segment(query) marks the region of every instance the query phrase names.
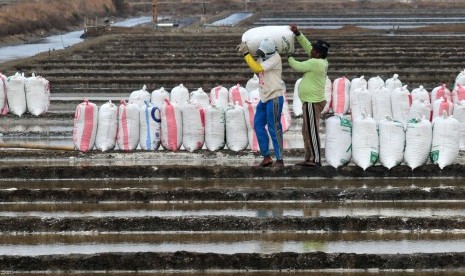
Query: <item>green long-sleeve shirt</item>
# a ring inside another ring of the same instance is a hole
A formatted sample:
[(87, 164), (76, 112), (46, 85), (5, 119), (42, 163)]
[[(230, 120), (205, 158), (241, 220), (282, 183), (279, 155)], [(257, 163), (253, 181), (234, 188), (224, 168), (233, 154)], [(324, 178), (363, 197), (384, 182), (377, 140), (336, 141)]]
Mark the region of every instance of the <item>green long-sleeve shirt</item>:
[[(327, 74), (328, 63), (327, 59), (321, 59), (311, 58), (305, 61), (300, 62), (291, 56), (288, 60), (290, 67), (294, 69), (295, 71), (304, 73), (298, 89), (299, 98), (303, 102), (317, 103), (325, 100), (325, 90)], [(308, 55), (311, 56), (312, 45), (308, 39), (301, 33), (296, 39)]]

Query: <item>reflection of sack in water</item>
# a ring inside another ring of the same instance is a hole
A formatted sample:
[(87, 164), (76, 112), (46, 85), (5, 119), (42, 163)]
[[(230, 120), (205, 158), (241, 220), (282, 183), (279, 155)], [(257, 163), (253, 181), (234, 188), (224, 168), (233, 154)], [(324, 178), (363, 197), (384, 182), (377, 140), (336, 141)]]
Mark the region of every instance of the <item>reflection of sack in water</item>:
[(303, 251), (305, 252), (322, 251), (326, 251), (326, 249), (327, 247), (325, 242), (317, 241), (307, 241), (303, 242)]
[(278, 52), (281, 54), (294, 53), (294, 35), (289, 26), (260, 26), (262, 27), (257, 27), (247, 30), (242, 36), (242, 41), (247, 43), (248, 48), (251, 54), (255, 55), (259, 47), (261, 41), (266, 38), (271, 38), (274, 42)]

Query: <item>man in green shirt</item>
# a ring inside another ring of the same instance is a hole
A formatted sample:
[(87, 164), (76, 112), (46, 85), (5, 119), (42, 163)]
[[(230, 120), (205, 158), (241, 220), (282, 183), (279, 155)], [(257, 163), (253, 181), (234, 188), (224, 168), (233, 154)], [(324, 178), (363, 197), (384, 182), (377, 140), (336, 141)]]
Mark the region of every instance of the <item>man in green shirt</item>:
[(303, 48), (310, 58), (305, 61), (298, 62), (291, 54), (288, 58), (289, 65), (296, 71), (304, 74), (298, 88), (298, 93), (299, 97), (302, 102), (303, 116), (303, 122), (302, 133), (304, 141), (305, 155), (305, 160), (296, 164), (297, 165), (310, 167), (321, 166), (321, 147), (319, 133), (319, 129), (321, 113), (326, 104), (325, 97), (325, 90), (328, 65), (327, 56), (330, 44), (323, 40), (319, 40), (313, 45), (298, 29), (296, 25), (292, 24), (290, 28), (296, 36), (296, 39)]

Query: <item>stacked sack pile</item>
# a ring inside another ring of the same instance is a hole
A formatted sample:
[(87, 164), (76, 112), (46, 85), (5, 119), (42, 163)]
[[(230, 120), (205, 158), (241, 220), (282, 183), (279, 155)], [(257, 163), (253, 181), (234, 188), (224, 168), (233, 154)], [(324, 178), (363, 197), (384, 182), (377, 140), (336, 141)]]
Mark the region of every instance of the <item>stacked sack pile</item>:
[[(128, 102), (122, 100), (118, 107), (110, 101), (104, 104), (99, 108), (87, 100), (77, 106), (74, 121), (73, 141), (76, 149), (85, 152), (95, 148), (102, 151), (112, 150), (116, 148), (126, 151), (134, 150), (138, 148), (149, 151), (158, 150), (160, 146), (164, 149), (170, 151), (176, 151), (183, 148), (188, 151), (193, 151), (205, 148), (211, 151), (215, 151), (225, 148), (235, 151), (240, 151), (248, 148), (254, 151), (258, 151), (258, 144), (253, 125), (253, 120), (258, 100), (258, 78), (255, 74), (247, 83), (246, 88), (238, 84), (228, 89), (222, 86), (214, 87), (208, 94), (201, 88), (191, 92), (181, 84), (175, 87), (169, 92), (163, 88), (148, 92), (146, 86), (130, 94)], [(286, 100), (281, 120), (284, 132), (289, 129), (291, 122), (289, 107)], [(283, 90), (287, 89), (283, 82)]]
[(18, 72), (15, 75), (8, 77), (0, 73), (0, 114), (3, 115), (10, 113), (21, 116), (27, 112), (33, 115), (38, 116), (44, 114), (48, 111), (50, 104), (50, 82), (41, 76), (37, 76), (33, 73), (31, 77), (26, 77), (22, 74)]
[(365, 170), (378, 162), (389, 169), (404, 162), (413, 169), (427, 163), (429, 158), (432, 163), (438, 165), (441, 169), (454, 163), (459, 154), (459, 150), (465, 148), (465, 70), (457, 75), (453, 91), (449, 90), (445, 84), (434, 88), (430, 93), (421, 86), (409, 92), (407, 85), (403, 85), (397, 74), (384, 82), (380, 77), (372, 77), (367, 81), (363, 76), (349, 80), (343, 77), (334, 80), (332, 88), (330, 110), (335, 115), (326, 119), (326, 138), (325, 155), (327, 163), (336, 168), (347, 164), (351, 160)]

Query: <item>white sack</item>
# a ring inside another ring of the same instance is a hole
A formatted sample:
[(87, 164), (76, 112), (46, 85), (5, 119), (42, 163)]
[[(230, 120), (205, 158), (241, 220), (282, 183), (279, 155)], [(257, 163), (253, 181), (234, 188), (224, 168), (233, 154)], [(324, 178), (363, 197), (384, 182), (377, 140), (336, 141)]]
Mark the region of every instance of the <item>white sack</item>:
[(452, 100), (454, 104), (459, 102), (463, 100), (465, 100), (465, 87), (463, 86), (459, 83), (452, 92)]
[(408, 120), (410, 120), (416, 118), (422, 118), (422, 117), (428, 120), (431, 120), (432, 116), (432, 106), (429, 101), (421, 100), (420, 100), (416, 99), (418, 100), (413, 100), (412, 105), (411, 104)]
[(164, 87), (160, 87), (162, 88), (153, 91), (151, 95), (151, 103), (160, 109), (161, 109), (162, 106), (165, 100), (169, 100), (170, 96), (168, 92), (168, 91), (165, 90)]
[(33, 115), (38, 116), (46, 113), (50, 105), (50, 86), (49, 81), (44, 78), (40, 76), (36, 77), (34, 73), (31, 77), (27, 78), (25, 84), (25, 89), (27, 106), (27, 110)]
[(142, 150), (152, 151), (158, 149), (161, 143), (161, 113), (160, 108), (156, 106), (151, 103), (146, 101), (139, 111), (139, 145)]
[(391, 96), (391, 92), (387, 87), (383, 86), (382, 86), (372, 94), (372, 106), (373, 118), (374, 118), (376, 122), (380, 122), (382, 120), (387, 116), (392, 117)]
[(143, 106), (145, 101), (151, 102), (151, 96), (149, 92), (147, 91), (146, 86), (147, 85), (143, 85), (143, 87), (141, 90), (137, 90), (130, 93), (129, 99), (129, 103), (131, 103), (136, 104), (138, 108), (142, 107)]
[(287, 132), (289, 129), (292, 123), (292, 118), (289, 106), (286, 95), (285, 91), (283, 94), (283, 104), (281, 116), (281, 121), (282, 129), (283, 133)]
[(190, 95), (190, 101), (200, 107), (205, 108), (209, 106), (210, 105), (210, 101), (209, 97), (204, 91), (202, 88), (198, 88), (197, 90), (191, 92)]
[(171, 92), (170, 97), (170, 101), (172, 104), (176, 104), (181, 105), (189, 101), (189, 92), (187, 88), (182, 84), (180, 84), (172, 89)]
[(432, 164), (436, 164), (442, 169), (446, 166), (453, 164), (457, 158), (459, 154), (459, 123), (456, 119), (451, 116), (439, 116), (434, 120), (433, 125), (433, 134), (431, 150), (430, 156)]
[(216, 151), (224, 148), (226, 142), (225, 139), (226, 132), (225, 117), (225, 112), (222, 106), (211, 105), (205, 109), (205, 145), (209, 151)]
[(181, 110), (177, 104), (172, 103), (166, 99), (162, 106), (161, 111), (161, 144), (164, 149), (171, 151), (175, 151), (179, 150), (182, 144), (182, 125), (182, 115)]
[(220, 85), (215, 87), (210, 91), (210, 100), (212, 105), (216, 105), (216, 106), (224, 108), (228, 107), (229, 101), (229, 93), (228, 89)]
[(281, 54), (294, 53), (294, 36), (295, 36), (288, 25), (283, 26), (262, 26), (253, 28), (246, 31), (242, 36), (242, 41), (247, 43), (248, 49), (252, 55), (256, 55), (256, 51), (258, 50), (260, 43), (263, 39), (268, 38), (272, 39), (274, 41), (277, 51)]
[(252, 78), (247, 81), (245, 88), (249, 93), (254, 90), (259, 89), (259, 79), (257, 75), (258, 74), (254, 74)]
[(182, 144), (185, 150), (192, 152), (202, 148), (205, 140), (204, 109), (199, 107), (196, 103), (189, 102), (182, 105), (181, 104), (182, 123)]
[(7, 77), (4, 75), (0, 73), (0, 115), (6, 115), (9, 111), (7, 97), (7, 92), (6, 85)]
[(226, 142), (227, 146), (230, 150), (238, 152), (247, 148), (248, 144), (247, 127), (245, 118), (244, 113), (244, 108), (239, 105), (234, 105), (229, 108), (225, 111), (226, 115)]
[(362, 88), (362, 89), (366, 89), (368, 88), (367, 84), (367, 80), (363, 77), (365, 76), (360, 76), (362, 77), (354, 78), (352, 79), (350, 83), (349, 93), (349, 97), (350, 101), (352, 101), (353, 93), (356, 90)]
[(404, 160), (405, 140), (405, 135), (404, 124), (400, 122), (392, 120), (392, 118), (388, 117), (386, 119), (379, 122), (379, 159), (381, 164), (385, 167), (389, 169), (400, 164)]
[(417, 88), (412, 90), (411, 92), (412, 102), (416, 100), (425, 101), (426, 101), (429, 103), (431, 103), (430, 95), (428, 91), (422, 86), (421, 85)]
[(365, 170), (376, 163), (379, 157), (379, 141), (378, 134), (376, 126), (376, 122), (373, 118), (369, 117), (364, 117), (353, 121), (352, 140), (352, 155), (354, 163), (358, 166)]
[(328, 76), (326, 79), (325, 90), (325, 99), (326, 103), (325, 106), (322, 111), (321, 114), (325, 114), (332, 111), (332, 83)]
[(303, 113), (302, 107), (302, 103), (298, 94), (298, 87), (302, 79), (303, 78), (299, 78), (296, 82), (294, 87), (293, 100), (293, 112), (295, 117), (301, 116)]
[(116, 142), (118, 123), (118, 107), (110, 101), (101, 106), (98, 111), (98, 123), (96, 136), (95, 143), (95, 147), (103, 152), (108, 150), (112, 150), (115, 148)]
[(365, 114), (370, 117), (374, 116), (373, 115), (372, 108), (372, 96), (368, 89), (365, 87), (360, 87), (352, 91), (350, 98), (350, 105), (352, 117), (352, 121), (362, 117), (363, 115), (361, 114)]
[(343, 166), (349, 163), (352, 156), (352, 124), (350, 118), (340, 115), (336, 115), (328, 118), (325, 123), (325, 158), (327, 163), (334, 168), (338, 168), (339, 166)]
[(372, 94), (376, 91), (382, 87), (386, 86), (384, 81), (381, 77), (377, 76), (375, 77), (373, 77), (368, 80), (367, 87), (371, 94), (372, 92)]
[(432, 125), (430, 121), (424, 118), (418, 118), (416, 119), (412, 119), (407, 123), (406, 132), (406, 143), (404, 155), (404, 160), (406, 163), (412, 170), (427, 163), (431, 148), (432, 138)]
[(386, 80), (385, 83), (386, 88), (388, 88), (391, 93), (394, 89), (398, 88), (400, 88), (402, 87), (402, 83), (398, 77), (398, 74), (394, 74), (393, 77)]
[(96, 135), (98, 123), (98, 107), (94, 104), (85, 99), (84, 102), (78, 105), (75, 111), (74, 121), (73, 136), (73, 140), (75, 148), (82, 152), (86, 152), (93, 149), (95, 142)]
[(462, 84), (460, 85), (465, 86), (465, 68), (464, 70), (460, 72), (457, 76), (455, 80), (454, 87), (455, 88), (458, 84)]
[(411, 99), (410, 93), (407, 88), (407, 85), (399, 88), (395, 88), (391, 93), (391, 99), (392, 117), (393, 119), (402, 123), (406, 125), (408, 120), (410, 111)]
[(453, 113), (454, 118), (458, 120), (459, 124), (459, 138), (460, 136), (459, 146), (460, 150), (461, 150), (465, 149), (465, 100), (455, 103)]
[(18, 116), (22, 116), (26, 112), (27, 108), (26, 96), (25, 91), (25, 86), (26, 78), (21, 73), (16, 73), (15, 75), (7, 78), (6, 85), (7, 97), (9, 108), (10, 113), (14, 114)]
[(126, 103), (123, 99), (118, 109), (118, 121), (117, 140), (117, 144), (120, 150), (127, 151), (135, 150), (139, 143), (139, 123), (140, 119), (139, 110), (139, 106), (134, 103)]

